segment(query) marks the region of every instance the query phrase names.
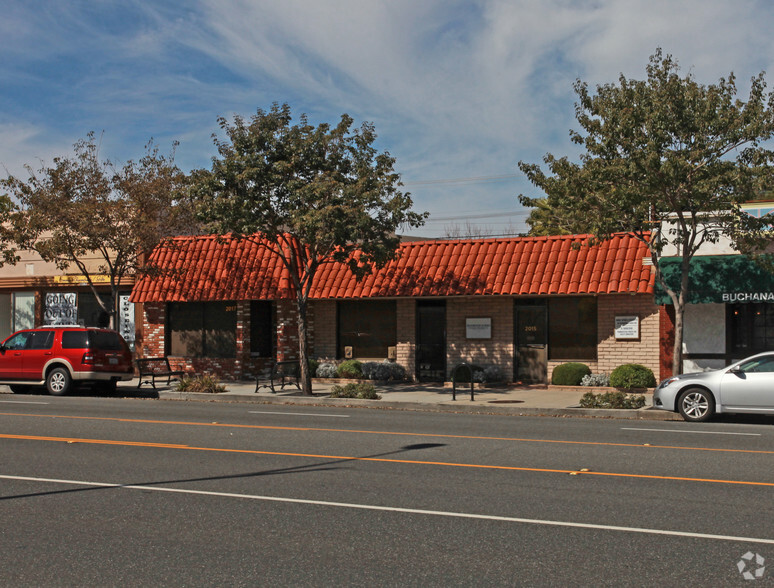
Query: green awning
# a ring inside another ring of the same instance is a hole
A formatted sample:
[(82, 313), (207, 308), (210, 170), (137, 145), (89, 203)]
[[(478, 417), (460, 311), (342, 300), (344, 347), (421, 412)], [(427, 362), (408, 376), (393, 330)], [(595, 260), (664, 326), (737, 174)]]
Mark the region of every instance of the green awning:
[[(697, 256), (692, 259), (690, 271), (690, 288), (687, 302), (691, 304), (718, 303), (774, 302), (774, 274), (744, 255), (718, 255), (716, 256)], [(661, 269), (667, 282), (673, 289), (679, 290), (681, 258), (665, 258), (660, 261)], [(655, 303), (659, 305), (672, 303), (657, 281), (655, 287)]]

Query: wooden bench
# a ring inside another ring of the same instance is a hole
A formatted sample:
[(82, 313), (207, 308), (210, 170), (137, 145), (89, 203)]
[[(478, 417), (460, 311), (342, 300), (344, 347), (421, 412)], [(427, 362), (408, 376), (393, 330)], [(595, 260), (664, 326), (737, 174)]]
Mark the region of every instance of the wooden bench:
[(172, 370), (167, 357), (158, 357), (154, 358), (144, 358), (135, 360), (139, 373), (139, 380), (138, 389), (145, 383), (150, 383), (155, 390), (155, 382), (156, 378), (167, 378), (167, 385), (171, 384), (173, 379), (181, 379), (185, 373), (183, 370)]
[(256, 384), (255, 393), (257, 393), (261, 387), (266, 387), (271, 389), (272, 393), (276, 393), (276, 385), (280, 383), (280, 389), (284, 389), (284, 386), (294, 384), (300, 391), (300, 368), (298, 360), (290, 360), (286, 361), (279, 361), (273, 362), (271, 368), (267, 370), (263, 370), (256, 378)]

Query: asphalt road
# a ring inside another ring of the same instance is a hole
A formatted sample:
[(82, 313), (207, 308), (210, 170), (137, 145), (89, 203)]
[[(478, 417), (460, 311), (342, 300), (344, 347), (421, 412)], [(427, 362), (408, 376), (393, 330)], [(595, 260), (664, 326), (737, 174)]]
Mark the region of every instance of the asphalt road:
[(0, 584), (7, 586), (74, 585), (314, 585), (318, 586), (595, 585), (766, 585), (774, 583), (774, 420), (730, 420), (706, 424), (599, 419), (516, 417), (225, 403), (3, 395), (0, 399), (0, 555)]

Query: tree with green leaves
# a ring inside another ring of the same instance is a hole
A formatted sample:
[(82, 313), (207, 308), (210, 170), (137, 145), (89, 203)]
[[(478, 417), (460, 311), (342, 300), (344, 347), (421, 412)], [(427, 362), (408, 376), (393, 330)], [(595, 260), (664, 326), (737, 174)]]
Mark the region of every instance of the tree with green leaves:
[[(193, 214), (180, 199), (187, 178), (174, 164), (174, 157), (161, 155), (152, 142), (147, 145), (145, 155), (137, 162), (130, 160), (121, 167), (100, 158), (98, 144), (91, 132), (87, 137), (74, 144), (74, 155), (54, 158), (52, 166), (43, 165), (36, 171), (29, 164), (26, 168), (29, 177), (25, 180), (11, 175), (0, 181), (0, 186), (14, 205), (5, 226), (6, 236), (20, 248), (36, 252), (43, 260), (55, 263), (59, 269), (65, 270), (73, 266), (84, 276), (101, 308), (110, 318), (110, 326), (115, 327), (118, 302), (118, 291), (121, 281), (143, 270), (145, 257), (162, 239), (194, 230)], [(108, 304), (98, 295), (98, 276), (106, 276), (111, 288), (111, 300)]]
[[(584, 149), (578, 163), (548, 154), (544, 159), (548, 174), (538, 164), (518, 163), (531, 182), (546, 194), (545, 200), (520, 196), (522, 204), (550, 209), (554, 225), (563, 228), (573, 217), (580, 218), (596, 240), (604, 240), (616, 233), (627, 233), (648, 246), (657, 282), (670, 298), (675, 310), (675, 336), (672, 365), (674, 373), (681, 373), (684, 309), (691, 286), (689, 276), (691, 261), (703, 245), (727, 239), (730, 245), (743, 252), (760, 252), (769, 241), (765, 222), (746, 214), (740, 206), (771, 189), (774, 154), (766, 143), (774, 134), (774, 96), (767, 92), (763, 73), (753, 78), (747, 101), (738, 100), (734, 74), (708, 87), (697, 82), (691, 74), (681, 77), (676, 60), (658, 50), (650, 59), (645, 80), (631, 80), (621, 75), (617, 84), (598, 85), (594, 93), (580, 79), (573, 86), (577, 95), (576, 118), (583, 131), (571, 131), (571, 140)], [(671, 287), (665, 279), (658, 261), (666, 255), (681, 259), (680, 287)]]
[(409, 194), (400, 191), (400, 176), (394, 170), (394, 158), (387, 152), (378, 153), (373, 144), (377, 136), (370, 122), (353, 129), (353, 119), (345, 114), (335, 127), (325, 123), (315, 127), (301, 114), (298, 124), (292, 124), (291, 107), (275, 103), (269, 111), (259, 110), (249, 121), (235, 115), (232, 123), (221, 117), (219, 123), (228, 140), (214, 139), (219, 155), (210, 171), (200, 170), (193, 173), (193, 196), (199, 207), (199, 217), (213, 233), (254, 241), (280, 260), (290, 278), (298, 312), (299, 357), (303, 392), (311, 395), (311, 375), (308, 368), (307, 314), (309, 295), (318, 271), (323, 264), (334, 262), (346, 263), (355, 276), (361, 278), (395, 257), (400, 239), (394, 232), (401, 226), (416, 227), (422, 225), (427, 215), (411, 211), (412, 201)]
[(18, 208), (11, 198), (6, 194), (0, 194), (0, 267), (7, 264), (14, 265), (20, 260), (13, 240), (13, 236), (9, 226), (12, 215), (16, 212)]

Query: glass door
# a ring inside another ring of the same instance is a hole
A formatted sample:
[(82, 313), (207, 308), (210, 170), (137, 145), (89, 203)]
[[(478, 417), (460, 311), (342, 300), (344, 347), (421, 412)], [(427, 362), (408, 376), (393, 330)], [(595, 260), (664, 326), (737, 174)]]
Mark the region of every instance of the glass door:
[(526, 383), (546, 383), (547, 375), (547, 312), (545, 302), (541, 301), (517, 302), (515, 316), (516, 380)]

